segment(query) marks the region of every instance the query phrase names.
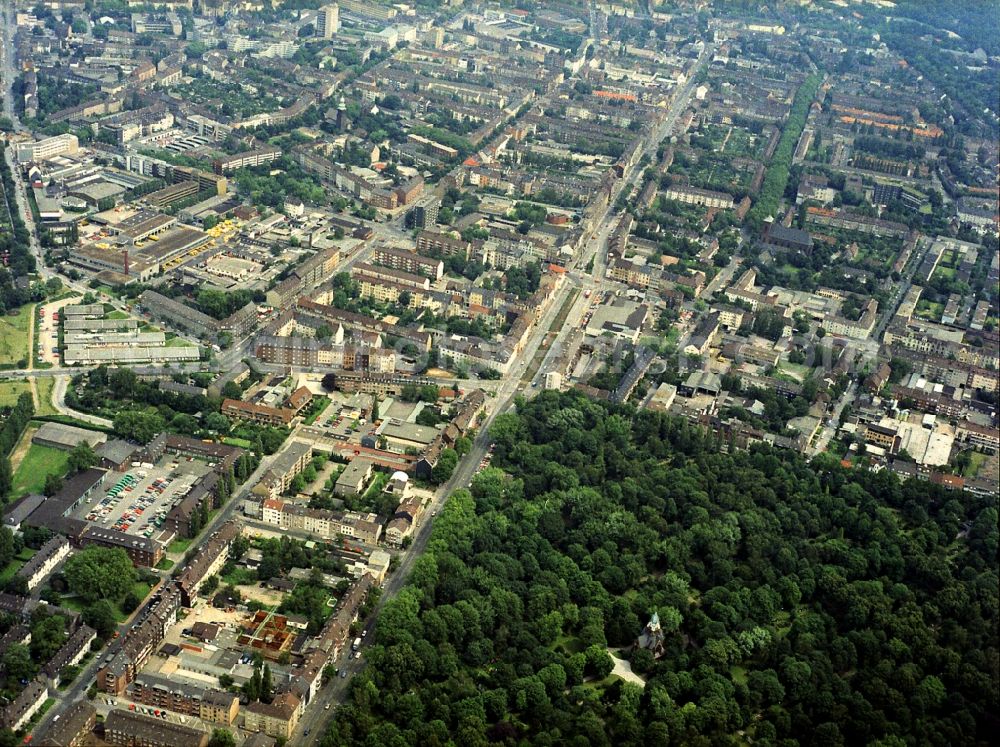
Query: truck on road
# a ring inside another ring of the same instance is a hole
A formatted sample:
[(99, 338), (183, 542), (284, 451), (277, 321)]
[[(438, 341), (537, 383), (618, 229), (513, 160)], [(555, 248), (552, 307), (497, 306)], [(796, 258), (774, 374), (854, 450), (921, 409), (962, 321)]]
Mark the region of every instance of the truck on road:
[(357, 651), (361, 648), (362, 641), (361, 637), (356, 637), (353, 642), (352, 647), (352, 651)]

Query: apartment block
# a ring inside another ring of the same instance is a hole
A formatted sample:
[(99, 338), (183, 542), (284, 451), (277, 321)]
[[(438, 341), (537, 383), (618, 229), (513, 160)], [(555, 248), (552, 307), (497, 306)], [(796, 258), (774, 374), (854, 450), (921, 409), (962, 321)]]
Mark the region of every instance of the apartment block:
[[(424, 276), (434, 281), (440, 280), (443, 275), (444, 269), (443, 262), (439, 259), (423, 256), (413, 252), (385, 247), (378, 247), (373, 251), (372, 260), (374, 264), (383, 266), (404, 272)], [(418, 236), (418, 248), (421, 243)]]
[(18, 143), (16, 147), (17, 162), (24, 163), (35, 161), (41, 161), (63, 155), (73, 155), (79, 150), (79, 141), (75, 134), (66, 133), (31, 142)]

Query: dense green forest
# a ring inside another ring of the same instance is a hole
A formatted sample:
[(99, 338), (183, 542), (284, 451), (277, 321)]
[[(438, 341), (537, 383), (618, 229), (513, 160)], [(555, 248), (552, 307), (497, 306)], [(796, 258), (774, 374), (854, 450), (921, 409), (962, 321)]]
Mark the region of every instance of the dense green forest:
[[(348, 702), (339, 708), (323, 740), (323, 745), (561, 744), (586, 745), (748, 744), (879, 745), (988, 743), (996, 727), (998, 578), (996, 499), (953, 493), (924, 482), (900, 483), (892, 474), (845, 470), (827, 456), (808, 464), (798, 455), (765, 449), (725, 454), (712, 436), (668, 416), (599, 404), (575, 393), (548, 392), (497, 419), (491, 431), (496, 441), (495, 466), (478, 473), (469, 491), (457, 490), (437, 520), (427, 552), (416, 562), (409, 584), (380, 614), (366, 670), (354, 678)], [(666, 634), (663, 657), (630, 647), (655, 610)], [(607, 647), (618, 648), (645, 681), (643, 686), (611, 676)]]

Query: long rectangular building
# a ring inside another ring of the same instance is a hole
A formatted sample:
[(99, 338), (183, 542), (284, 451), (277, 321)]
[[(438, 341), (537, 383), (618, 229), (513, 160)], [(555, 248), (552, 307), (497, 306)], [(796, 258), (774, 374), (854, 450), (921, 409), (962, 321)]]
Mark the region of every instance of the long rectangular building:
[(443, 275), (444, 267), (443, 262), (439, 259), (422, 256), (414, 252), (384, 247), (375, 247), (372, 257), (374, 264), (413, 274), (421, 275), (429, 278), (433, 281), (440, 280)]
[(210, 336), (218, 333), (221, 327), (219, 321), (189, 306), (151, 290), (146, 290), (140, 295), (139, 300), (140, 305), (151, 317), (165, 322), (177, 328), (197, 335)]
[(253, 167), (272, 162), (281, 156), (281, 150), (277, 148), (264, 148), (243, 152), (213, 161), (213, 169), (216, 174), (225, 174), (242, 168)]
[(204, 688), (185, 683), (181, 683), (159, 675), (140, 673), (131, 685), (130, 694), (135, 701), (146, 705), (196, 717), (208, 722), (228, 727), (233, 724), (239, 711), (239, 698), (235, 695), (211, 688)]
[(195, 747), (207, 747), (209, 740), (209, 734), (201, 730), (121, 709), (114, 709), (108, 714), (104, 725), (106, 742), (117, 747)]

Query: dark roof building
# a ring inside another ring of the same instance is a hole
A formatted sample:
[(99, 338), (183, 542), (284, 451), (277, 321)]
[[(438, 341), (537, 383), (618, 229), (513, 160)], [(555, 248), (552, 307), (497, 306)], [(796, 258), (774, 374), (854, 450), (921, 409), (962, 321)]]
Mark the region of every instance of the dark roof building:
[(109, 744), (124, 747), (206, 747), (209, 741), (209, 734), (203, 731), (132, 712), (114, 708), (105, 721), (105, 739)]
[(91, 702), (84, 698), (75, 702), (63, 713), (58, 721), (51, 722), (46, 729), (36, 736), (35, 744), (53, 747), (78, 747), (85, 744), (96, 723), (96, 709)]
[(772, 246), (797, 251), (801, 251), (807, 254), (811, 253), (813, 246), (813, 241), (811, 236), (807, 231), (786, 227), (776, 222), (766, 224), (763, 239), (764, 243)]

